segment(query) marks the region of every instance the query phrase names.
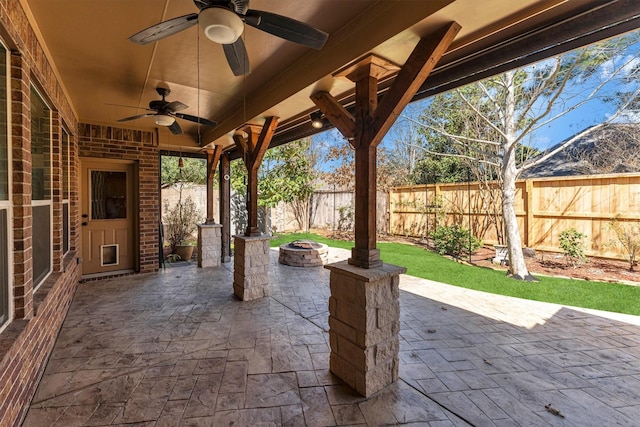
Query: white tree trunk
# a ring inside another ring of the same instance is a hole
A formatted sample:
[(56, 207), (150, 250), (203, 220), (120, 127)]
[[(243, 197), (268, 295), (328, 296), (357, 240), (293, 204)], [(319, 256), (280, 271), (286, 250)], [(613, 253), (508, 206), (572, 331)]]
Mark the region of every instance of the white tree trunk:
[(504, 140), (501, 145), (502, 153), (502, 211), (505, 228), (506, 240), (509, 256), (509, 276), (519, 280), (536, 280), (528, 271), (524, 258), (522, 243), (515, 210), (516, 180), (518, 176), (516, 161), (516, 130), (517, 126), (515, 122), (516, 110), (516, 102), (514, 78), (514, 70), (504, 73), (504, 82), (506, 93), (503, 113), (504, 127)]
[(502, 186), (502, 211), (505, 228), (506, 240), (509, 256), (509, 275), (516, 279), (523, 280), (536, 280), (529, 273), (524, 258), (522, 247), (522, 243), (515, 210), (515, 188), (516, 186), (515, 161), (514, 159), (514, 167), (505, 170)]

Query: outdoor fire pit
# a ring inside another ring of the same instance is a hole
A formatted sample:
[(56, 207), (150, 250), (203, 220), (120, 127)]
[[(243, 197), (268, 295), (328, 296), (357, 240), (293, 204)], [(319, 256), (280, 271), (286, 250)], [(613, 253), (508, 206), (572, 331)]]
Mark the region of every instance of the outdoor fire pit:
[(297, 240), (290, 243), (284, 244), (279, 247), (279, 263), (291, 266), (302, 267), (309, 267), (322, 266), (327, 263), (328, 255), (328, 246), (311, 240)]

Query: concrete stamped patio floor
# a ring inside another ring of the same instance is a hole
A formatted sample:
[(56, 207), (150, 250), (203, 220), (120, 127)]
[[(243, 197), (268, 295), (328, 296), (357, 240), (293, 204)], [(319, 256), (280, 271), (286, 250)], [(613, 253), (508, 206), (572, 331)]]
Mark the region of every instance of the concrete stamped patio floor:
[[(156, 274), (124, 277), (80, 284), (23, 426), (96, 426), (109, 425), (164, 426), (342, 425), (505, 426), (639, 426), (640, 414), (640, 318), (585, 310), (480, 293), (403, 275), (401, 279), (400, 381), (368, 399), (361, 398), (328, 372), (327, 308), (329, 272), (322, 268), (296, 268), (277, 264), (277, 252), (272, 251), (270, 270), (271, 297), (243, 303), (232, 295), (232, 264), (203, 270), (193, 266), (167, 269)], [(331, 250), (332, 261), (348, 257), (348, 251)], [(563, 415), (555, 415), (544, 407), (550, 404)]]

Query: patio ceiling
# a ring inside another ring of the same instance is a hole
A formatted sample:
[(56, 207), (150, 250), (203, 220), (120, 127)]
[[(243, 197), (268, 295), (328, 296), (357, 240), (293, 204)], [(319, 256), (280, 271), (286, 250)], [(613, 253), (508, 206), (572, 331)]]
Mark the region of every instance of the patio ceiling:
[[(309, 97), (315, 90), (327, 90), (347, 104), (354, 84), (343, 78), (334, 78), (332, 74), (371, 51), (401, 66), (419, 39), (447, 22), (456, 21), (463, 27), (442, 63), (459, 67), (434, 73), (432, 81), (444, 84), (465, 74), (480, 73), (477, 66), (482, 60), (464, 61), (508, 40), (518, 40), (535, 29), (548, 28), (567, 18), (582, 16), (584, 11), (597, 7), (602, 18), (617, 19), (604, 13), (609, 5), (616, 10), (628, 10), (632, 1), (572, 0), (493, 0), (489, 1), (463, 0), (398, 1), (394, 0), (251, 0), (250, 8), (280, 14), (309, 24), (330, 34), (324, 49), (313, 50), (246, 26), (243, 36), (252, 70), (247, 76), (234, 76), (226, 62), (222, 48), (206, 38), (197, 26), (143, 47), (129, 41), (128, 36), (159, 22), (198, 11), (192, 0), (19, 0), (32, 17), (44, 47), (81, 122), (112, 125), (145, 130), (158, 129), (159, 148), (170, 150), (197, 150), (216, 144), (233, 148), (232, 134), (246, 123), (258, 123), (268, 116), (280, 117), (275, 142), (280, 143), (309, 131), (308, 114), (316, 109)], [(150, 100), (160, 99), (155, 90), (158, 85), (171, 89), (168, 101), (178, 100), (189, 106), (183, 113), (204, 117), (219, 124), (211, 128), (179, 120), (185, 134), (176, 136), (147, 117), (119, 125), (118, 119), (144, 113)], [(490, 64), (484, 59), (484, 71), (500, 65), (500, 57), (492, 54)], [(591, 30), (581, 24), (563, 28), (583, 35)], [(501, 52), (514, 58), (518, 56), (505, 47)]]

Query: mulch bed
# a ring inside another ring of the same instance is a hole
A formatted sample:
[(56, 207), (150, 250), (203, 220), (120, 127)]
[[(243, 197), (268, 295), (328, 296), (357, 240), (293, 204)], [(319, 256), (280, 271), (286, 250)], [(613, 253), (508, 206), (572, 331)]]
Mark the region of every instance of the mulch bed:
[[(525, 258), (528, 269), (534, 275), (538, 274), (579, 279), (612, 282), (617, 282), (638, 285), (640, 286), (640, 269), (637, 265), (634, 271), (629, 271), (629, 263), (625, 261), (593, 257), (588, 257), (588, 262), (574, 267), (568, 263), (563, 255), (559, 253), (543, 252), (537, 251), (535, 257)], [(483, 247), (472, 258), (472, 263), (481, 266), (506, 270), (506, 266), (500, 266), (492, 263), (494, 252), (493, 248)]]

